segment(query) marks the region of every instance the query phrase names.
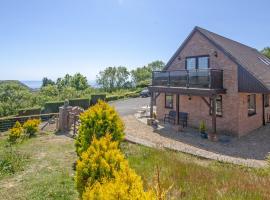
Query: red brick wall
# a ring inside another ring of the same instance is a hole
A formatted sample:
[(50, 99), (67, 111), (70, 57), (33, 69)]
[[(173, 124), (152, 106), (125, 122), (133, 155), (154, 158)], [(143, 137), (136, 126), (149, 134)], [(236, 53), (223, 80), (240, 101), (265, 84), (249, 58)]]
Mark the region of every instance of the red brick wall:
[[(223, 105), (223, 117), (217, 117), (217, 130), (223, 133), (225, 132), (241, 136), (261, 126), (262, 122), (262, 105), (261, 94), (257, 94), (257, 116), (247, 117), (247, 94), (238, 93), (237, 65), (228, 58), (225, 54), (220, 51), (202, 35), (200, 33), (196, 32), (169, 67), (168, 70), (185, 69), (185, 57), (189, 56), (208, 55), (210, 56), (210, 68), (223, 69), (224, 88), (227, 88), (227, 94), (222, 95)], [(198, 127), (200, 121), (205, 119), (208, 129), (211, 129), (211, 117), (209, 114), (209, 109), (201, 97), (196, 96), (192, 96), (190, 101), (187, 96), (181, 95), (180, 98), (180, 111), (187, 112), (189, 113), (189, 125), (196, 127)], [(164, 108), (165, 102), (164, 94), (160, 94), (157, 100), (157, 116), (159, 119), (163, 119), (165, 113), (169, 113), (169, 109)], [(174, 96), (174, 110), (176, 104), (175, 102), (176, 98)], [(215, 51), (217, 52), (218, 56), (214, 56)], [(182, 58), (179, 61), (178, 57)], [(270, 114), (270, 107), (269, 112)]]

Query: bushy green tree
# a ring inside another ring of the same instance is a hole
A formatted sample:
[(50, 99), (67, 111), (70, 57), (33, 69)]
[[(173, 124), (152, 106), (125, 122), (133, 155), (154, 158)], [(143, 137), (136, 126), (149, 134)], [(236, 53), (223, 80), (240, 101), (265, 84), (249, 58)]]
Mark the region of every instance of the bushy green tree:
[(116, 90), (117, 89), (121, 89), (126, 88), (130, 85), (128, 83), (129, 81), (129, 76), (130, 74), (126, 67), (122, 66), (117, 66), (119, 67), (108, 67), (104, 70), (98, 73), (96, 82), (106, 91), (111, 92)]
[(121, 141), (124, 136), (124, 124), (115, 109), (105, 102), (100, 100), (97, 104), (91, 107), (83, 113), (80, 116), (81, 123), (78, 131), (78, 135), (75, 142), (77, 155), (80, 155), (87, 150), (91, 143), (93, 137), (100, 138), (107, 133), (111, 133), (113, 141)]
[(131, 72), (132, 79), (135, 85), (138, 86), (145, 86), (149, 84), (151, 79), (152, 73), (152, 71), (158, 71), (163, 69), (165, 65), (162, 61), (155, 61), (150, 63), (146, 66), (140, 67), (133, 70)]
[(270, 59), (270, 47), (265, 47), (261, 52), (267, 57)]
[(42, 80), (42, 87), (48, 86), (51, 85), (55, 85), (55, 82), (50, 79), (49, 79), (46, 77), (45, 76)]
[(17, 109), (25, 108), (30, 107), (33, 105), (33, 97), (31, 91), (26, 87), (18, 83), (14, 82), (7, 82), (9, 83), (4, 83), (0, 84), (0, 117), (2, 116), (13, 115), (17, 113)]
[(70, 84), (71, 87), (75, 88), (75, 89), (80, 91), (83, 90), (87, 89), (89, 87), (88, 85), (87, 78), (81, 74), (79, 73), (77, 73), (73, 76), (72, 76)]

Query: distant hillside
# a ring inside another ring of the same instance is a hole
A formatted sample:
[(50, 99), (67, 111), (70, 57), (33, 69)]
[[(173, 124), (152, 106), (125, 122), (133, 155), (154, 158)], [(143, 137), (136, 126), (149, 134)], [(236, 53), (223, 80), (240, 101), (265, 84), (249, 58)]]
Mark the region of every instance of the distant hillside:
[(21, 82), (17, 80), (0, 80), (0, 85), (3, 84), (16, 84), (21, 86), (25, 88), (26, 89), (31, 90), (28, 86)]

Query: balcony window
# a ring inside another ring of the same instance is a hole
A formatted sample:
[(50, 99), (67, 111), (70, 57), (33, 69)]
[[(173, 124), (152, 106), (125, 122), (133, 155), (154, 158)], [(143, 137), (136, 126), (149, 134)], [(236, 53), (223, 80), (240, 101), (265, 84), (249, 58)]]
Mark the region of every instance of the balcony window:
[[(220, 95), (216, 97), (216, 115), (221, 117), (223, 113), (222, 112), (222, 95)], [(210, 115), (212, 115), (212, 110), (210, 107)], [(212, 107), (212, 101), (210, 98), (210, 104)]]
[(192, 70), (196, 69), (196, 58), (194, 57), (190, 58), (187, 58), (186, 61), (186, 69), (188, 70)]
[(252, 94), (247, 96), (248, 98), (248, 116), (251, 116), (256, 114), (256, 94)]
[(166, 92), (165, 97), (165, 108), (167, 108), (172, 109), (173, 107), (173, 95), (171, 94), (167, 94)]
[(205, 57), (198, 57), (198, 69), (208, 69), (209, 65), (209, 57), (207, 56), (203, 56)]
[(187, 57), (186, 60), (186, 68), (187, 70), (202, 69), (208, 69), (209, 67), (209, 56), (195, 56), (193, 57)]

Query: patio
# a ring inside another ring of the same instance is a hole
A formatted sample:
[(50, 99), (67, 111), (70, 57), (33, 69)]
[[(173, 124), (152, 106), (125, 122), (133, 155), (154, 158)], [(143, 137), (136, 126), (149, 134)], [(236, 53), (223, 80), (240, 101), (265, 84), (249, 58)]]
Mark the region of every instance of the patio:
[(225, 136), (220, 137), (221, 140), (214, 142), (201, 138), (200, 133), (195, 129), (189, 127), (185, 128), (180, 132), (172, 128), (172, 125), (159, 123), (158, 128), (154, 128), (147, 125), (147, 117), (138, 113), (133, 116), (128, 116), (124, 118), (126, 126), (127, 139), (148, 146), (163, 147), (184, 152), (211, 159), (253, 167), (260, 167), (266, 165), (265, 159), (270, 151), (270, 144), (269, 146), (270, 136), (269, 132), (270, 128), (270, 125), (265, 126), (246, 136), (239, 138), (231, 137), (221, 138)]

